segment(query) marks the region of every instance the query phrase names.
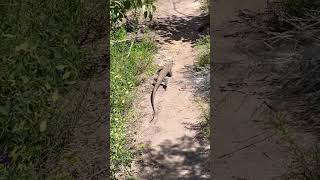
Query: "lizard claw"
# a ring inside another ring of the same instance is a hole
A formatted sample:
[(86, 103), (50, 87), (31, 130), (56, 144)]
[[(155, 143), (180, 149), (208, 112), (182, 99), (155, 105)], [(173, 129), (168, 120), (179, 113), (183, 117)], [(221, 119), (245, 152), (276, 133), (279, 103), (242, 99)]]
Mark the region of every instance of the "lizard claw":
[(163, 85), (164, 90), (166, 91), (167, 90), (167, 86), (165, 85)]

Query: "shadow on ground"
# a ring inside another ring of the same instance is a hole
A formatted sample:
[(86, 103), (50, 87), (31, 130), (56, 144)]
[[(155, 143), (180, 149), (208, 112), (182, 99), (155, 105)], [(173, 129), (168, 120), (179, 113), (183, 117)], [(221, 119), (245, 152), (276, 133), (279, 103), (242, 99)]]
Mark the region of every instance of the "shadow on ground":
[(209, 174), (209, 166), (208, 149), (204, 146), (195, 147), (196, 139), (192, 137), (184, 136), (176, 140), (177, 143), (173, 143), (168, 140), (164, 142), (160, 145), (160, 149), (153, 149), (147, 144), (142, 153), (145, 158), (140, 158), (144, 160), (138, 161), (140, 169), (141, 175), (140, 179), (164, 179), (168, 180), (173, 179), (189, 180), (206, 179), (210, 179), (203, 176)]
[[(158, 42), (161, 44), (166, 43), (170, 43), (171, 45), (174, 41), (191, 42), (192, 45), (194, 45), (201, 35), (202, 34), (198, 32), (198, 28), (202, 26), (205, 22), (206, 21), (206, 17), (203, 13), (203, 15), (197, 16), (187, 16), (181, 17), (174, 15), (173, 15), (169, 17), (161, 18), (157, 18), (157, 19), (154, 23), (150, 25), (151, 30), (156, 30), (158, 34), (162, 37), (164, 42)], [(201, 33), (206, 33), (205, 31)]]

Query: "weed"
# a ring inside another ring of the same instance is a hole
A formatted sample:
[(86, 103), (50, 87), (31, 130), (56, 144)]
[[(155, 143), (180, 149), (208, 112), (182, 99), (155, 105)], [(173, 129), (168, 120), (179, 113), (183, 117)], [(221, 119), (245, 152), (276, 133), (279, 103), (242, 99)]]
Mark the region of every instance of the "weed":
[(197, 48), (199, 53), (198, 56), (198, 60), (197, 62), (199, 66), (205, 66), (210, 64), (210, 36), (208, 35), (204, 36), (203, 36), (198, 40), (197, 44)]
[(305, 149), (305, 148), (298, 145), (295, 141), (290, 134), (288, 130), (288, 125), (284, 115), (280, 113), (275, 113), (273, 119), (272, 124), (274, 128), (284, 139), (289, 145), (289, 152), (291, 155), (292, 161), (291, 168), (288, 173), (286, 179), (290, 179), (295, 178), (293, 179), (314, 180), (318, 180), (320, 177), (320, 173), (319, 169), (320, 165), (320, 150), (319, 145), (315, 145), (310, 149)]

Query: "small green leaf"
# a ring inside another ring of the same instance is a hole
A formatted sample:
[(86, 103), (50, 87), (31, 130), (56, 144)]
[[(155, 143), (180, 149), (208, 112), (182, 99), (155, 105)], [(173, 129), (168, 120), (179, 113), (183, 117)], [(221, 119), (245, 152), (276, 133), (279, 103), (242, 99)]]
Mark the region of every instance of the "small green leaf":
[(63, 71), (65, 67), (68, 67), (65, 65), (60, 65), (56, 66), (56, 69), (59, 70)]
[(49, 90), (51, 89), (51, 87), (49, 83), (47, 81), (45, 84), (46, 89)]
[(7, 106), (0, 106), (0, 114), (6, 116), (9, 114), (9, 110)]
[(17, 46), (16, 47), (15, 49), (17, 52), (22, 51), (27, 51), (28, 50), (30, 46), (28, 42), (27, 41)]
[(16, 162), (16, 161), (18, 157), (17, 150), (18, 152), (18, 148), (16, 145), (14, 148), (10, 153), (10, 157), (12, 158), (12, 162)]
[(66, 72), (63, 76), (63, 78), (64, 80), (69, 78), (71, 74), (71, 72)]
[(76, 83), (76, 81), (67, 81), (69, 82), (65, 82), (65, 84), (70, 85), (72, 85)]
[(54, 53), (55, 58), (61, 59), (62, 57), (62, 55), (60, 51), (56, 49), (55, 48)]
[(46, 131), (47, 127), (47, 121), (45, 120), (41, 122), (40, 125), (40, 132), (42, 132)]
[(59, 96), (57, 89), (53, 94), (52, 97), (53, 101), (56, 102), (58, 100)]
[(15, 35), (7, 34), (2, 34), (2, 36), (8, 38), (12, 38), (17, 37)]
[(29, 82), (29, 78), (27, 76), (23, 76), (21, 77), (23, 82), (24, 83), (25, 83)]

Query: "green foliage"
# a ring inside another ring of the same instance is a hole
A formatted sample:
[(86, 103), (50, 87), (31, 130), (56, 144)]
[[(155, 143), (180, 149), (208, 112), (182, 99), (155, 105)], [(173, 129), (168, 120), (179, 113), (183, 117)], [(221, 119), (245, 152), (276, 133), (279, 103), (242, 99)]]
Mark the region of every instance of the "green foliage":
[(136, 12), (139, 10), (142, 10), (142, 12), (145, 18), (149, 18), (152, 19), (153, 12), (157, 9), (156, 8), (154, 4), (154, 0), (111, 0), (110, 3), (110, 19), (112, 23), (112, 27), (114, 27), (119, 21), (120, 23), (125, 16), (125, 15), (128, 11), (133, 10)]
[(210, 64), (210, 37), (211, 36), (207, 35), (200, 38), (197, 43), (197, 48), (199, 53), (198, 56), (198, 60), (197, 62), (199, 66), (205, 66)]
[[(128, 57), (129, 50), (131, 45), (130, 41), (117, 43), (111, 46), (111, 97), (111, 163), (111, 168), (114, 179), (114, 174), (119, 171), (121, 167), (126, 167), (130, 163), (133, 156), (131, 152), (128, 148), (127, 135), (126, 137), (128, 121), (132, 118), (131, 108), (136, 86), (139, 84), (138, 80), (138, 76), (148, 71), (152, 67), (153, 57), (156, 48), (154, 42), (147, 38), (145, 38), (142, 42), (134, 43), (131, 49), (130, 56)], [(126, 38), (126, 33), (122, 28), (112, 35), (112, 40), (122, 40)]]
[(43, 174), (45, 170), (48, 154), (59, 151), (63, 146), (66, 133), (68, 118), (60, 116), (61, 110), (59, 104), (63, 101), (63, 97), (68, 91), (71, 85), (77, 81), (86, 70), (87, 61), (85, 57), (88, 52), (81, 48), (79, 44), (83, 27), (84, 12), (87, 4), (80, 0), (48, 0), (44, 1), (28, 0), (21, 1), (15, 0), (3, 0), (0, 6), (0, 73), (0, 156), (7, 158), (6, 162), (0, 162), (0, 179), (9, 177), (13, 179), (44, 179)]
[(320, 148), (319, 144), (315, 144), (308, 148), (305, 147), (298, 144), (292, 133), (290, 133), (289, 128), (285, 114), (281, 113), (277, 113), (272, 115), (274, 116), (270, 124), (274, 127), (276, 133), (283, 137), (283, 139), (288, 145), (288, 151), (291, 155), (292, 161), (290, 169), (287, 174), (288, 177), (283, 179), (288, 179), (294, 177), (297, 179), (315, 180), (319, 180), (320, 176)]

